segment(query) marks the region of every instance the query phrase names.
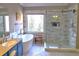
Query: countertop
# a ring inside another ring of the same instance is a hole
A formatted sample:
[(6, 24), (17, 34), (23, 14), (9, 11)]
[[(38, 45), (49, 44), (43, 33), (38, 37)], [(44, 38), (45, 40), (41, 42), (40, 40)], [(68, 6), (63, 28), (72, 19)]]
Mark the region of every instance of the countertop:
[(8, 40), (8, 41), (4, 43), (7, 43), (6, 46), (2, 46), (4, 45), (0, 44), (0, 56), (4, 55), (6, 53), (17, 44), (22, 40), (18, 39), (20, 40), (16, 39), (10, 39), (12, 40)]

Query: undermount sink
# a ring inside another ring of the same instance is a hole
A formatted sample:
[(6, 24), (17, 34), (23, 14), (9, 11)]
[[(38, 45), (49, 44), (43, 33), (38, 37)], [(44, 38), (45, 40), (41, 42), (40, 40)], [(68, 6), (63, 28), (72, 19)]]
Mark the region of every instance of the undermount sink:
[(6, 46), (7, 44), (7, 42), (3, 43), (2, 42), (2, 46)]
[(10, 41), (2, 43), (2, 46), (7, 47), (9, 47), (15, 44), (17, 42), (13, 40), (14, 41)]

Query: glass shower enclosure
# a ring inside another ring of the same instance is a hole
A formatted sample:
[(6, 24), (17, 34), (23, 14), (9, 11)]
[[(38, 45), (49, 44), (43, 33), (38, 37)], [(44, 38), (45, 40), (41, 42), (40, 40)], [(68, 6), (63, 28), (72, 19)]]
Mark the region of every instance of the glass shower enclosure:
[(45, 27), (45, 44), (44, 42), (45, 48), (76, 48), (76, 27), (77, 25), (76, 14), (71, 11), (65, 11), (67, 12), (63, 11), (64, 12), (60, 11), (47, 11), (46, 14)]

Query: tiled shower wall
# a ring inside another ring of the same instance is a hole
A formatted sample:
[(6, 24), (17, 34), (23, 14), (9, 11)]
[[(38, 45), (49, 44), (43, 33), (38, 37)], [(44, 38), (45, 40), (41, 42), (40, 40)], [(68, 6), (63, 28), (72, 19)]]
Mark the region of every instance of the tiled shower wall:
[[(67, 17), (67, 13), (62, 12), (64, 13), (60, 12), (62, 11), (54, 11), (50, 12), (52, 11), (47, 11), (46, 24), (46, 38), (47, 42), (46, 40), (47, 47), (68, 47), (66, 46), (69, 45), (69, 25), (68, 27), (70, 20), (66, 19), (69, 17)], [(59, 22), (60, 24), (60, 26), (56, 27), (52, 26), (51, 22)], [(57, 15), (59, 16), (59, 20), (55, 20), (51, 17), (54, 16)], [(64, 46), (63, 45), (64, 43)]]
[(73, 12), (69, 12), (68, 15), (68, 19), (71, 20), (70, 25), (71, 23), (70, 32), (70, 39), (69, 37), (70, 41), (70, 46), (76, 48), (76, 40), (77, 28), (77, 4), (74, 4), (70, 6), (69, 9), (69, 10), (73, 9), (71, 10), (75, 9), (75, 12), (71, 13)]
[[(76, 20), (77, 17), (76, 12), (74, 14), (72, 10), (75, 9), (76, 10), (76, 5), (74, 6), (75, 5), (71, 6), (70, 5), (69, 9), (66, 10), (70, 10), (72, 11), (62, 12), (56, 12), (54, 11), (50, 12), (52, 11), (47, 11), (46, 24), (46, 30), (45, 28), (46, 32), (46, 46), (50, 48), (51, 47), (65, 48), (75, 48), (76, 46), (76, 34), (77, 28), (76, 30), (77, 26), (77, 21), (76, 23), (77, 19)], [(51, 22), (60, 22), (60, 26), (59, 27), (55, 27), (51, 26)], [(60, 18), (59, 20), (53, 20), (52, 17), (53, 15), (57, 15), (61, 17)]]

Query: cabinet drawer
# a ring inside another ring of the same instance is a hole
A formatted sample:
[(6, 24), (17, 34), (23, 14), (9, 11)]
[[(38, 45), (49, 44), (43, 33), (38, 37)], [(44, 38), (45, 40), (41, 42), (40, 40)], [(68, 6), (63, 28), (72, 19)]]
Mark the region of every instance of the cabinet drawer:
[(16, 50), (16, 55), (15, 53), (16, 57), (18, 55), (17, 50), (17, 45), (15, 46), (9, 51), (9, 56), (13, 50)]

